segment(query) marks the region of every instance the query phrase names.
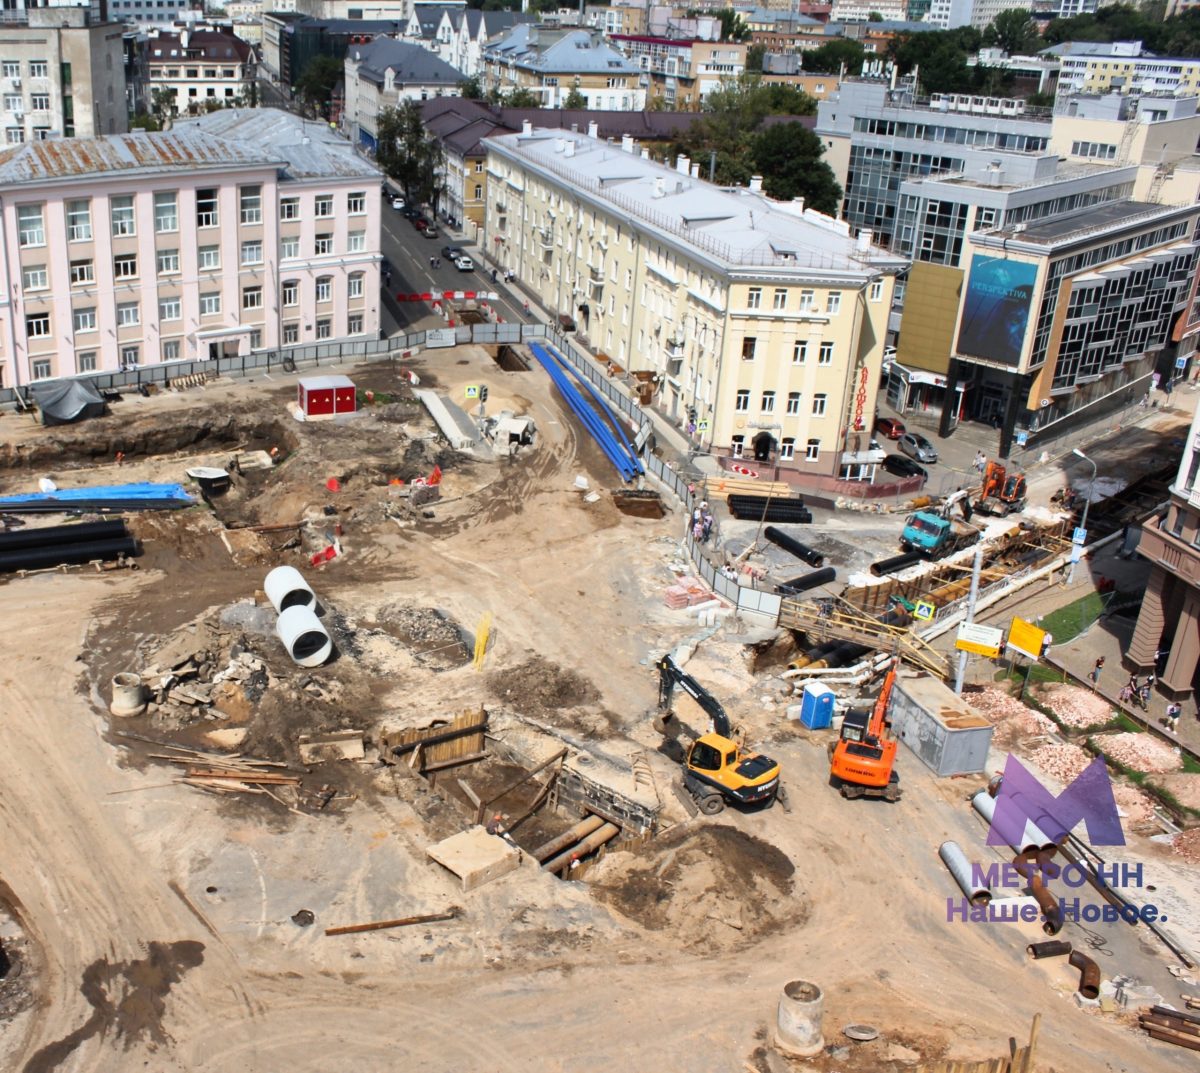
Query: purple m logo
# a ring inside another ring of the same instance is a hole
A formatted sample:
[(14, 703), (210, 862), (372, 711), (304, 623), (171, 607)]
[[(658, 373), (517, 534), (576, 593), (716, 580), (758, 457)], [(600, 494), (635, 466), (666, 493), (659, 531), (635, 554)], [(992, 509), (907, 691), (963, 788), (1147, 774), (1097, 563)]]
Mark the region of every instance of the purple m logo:
[(1098, 757), (1057, 797), (1050, 793), (1031, 772), (1013, 754), (1008, 755), (987, 840), (988, 845), (1021, 845), (1027, 822), (1032, 822), (1054, 842), (1061, 843), (1069, 832), (1082, 820), (1085, 824), (1089, 841), (1096, 846), (1126, 845), (1105, 761)]

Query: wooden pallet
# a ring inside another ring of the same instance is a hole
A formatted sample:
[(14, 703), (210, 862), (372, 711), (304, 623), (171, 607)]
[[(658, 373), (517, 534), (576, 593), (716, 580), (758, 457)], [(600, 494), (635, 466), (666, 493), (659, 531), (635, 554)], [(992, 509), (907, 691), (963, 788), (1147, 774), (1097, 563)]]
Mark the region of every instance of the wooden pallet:
[(707, 477), (702, 484), (706, 498), (711, 500), (733, 494), (769, 495), (781, 498), (792, 498), (798, 495), (798, 490), (785, 482), (762, 481), (732, 476), (722, 476)]

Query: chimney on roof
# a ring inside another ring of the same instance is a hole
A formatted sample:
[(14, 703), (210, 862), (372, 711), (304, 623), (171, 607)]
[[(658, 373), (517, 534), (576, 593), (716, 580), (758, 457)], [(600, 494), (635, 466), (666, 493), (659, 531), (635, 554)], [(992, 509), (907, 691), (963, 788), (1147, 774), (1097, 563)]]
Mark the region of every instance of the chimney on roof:
[(561, 138), (555, 140), (555, 153), (562, 153), (565, 148), (565, 140)]
[(641, 158), (644, 160), (649, 160), (650, 158), (649, 150), (646, 146), (641, 149)]
[(690, 168), (690, 172), (691, 178), (695, 179), (699, 178), (699, 170), (700, 166), (697, 162), (693, 162)]
[(532, 122), (529, 120), (524, 120), (522, 124), (522, 134), (527, 136), (532, 134)]
[(688, 175), (690, 170), (690, 160), (687, 156), (679, 155), (676, 161), (676, 170), (683, 175)]
[(792, 203), (796, 206), (796, 211), (802, 214), (805, 210), (805, 199), (802, 197), (796, 197), (792, 199)]
[(588, 137), (594, 139), (598, 139), (598, 122), (592, 120), (588, 125)]
[(654, 182), (654, 198), (662, 198), (665, 193), (665, 178), (662, 176), (656, 176)]
[(873, 230), (866, 229), (859, 232), (857, 239), (857, 247), (860, 252), (865, 253), (869, 252), (873, 237)]
[(632, 135), (628, 134), (623, 134), (621, 146), (623, 152), (630, 153), (630, 154), (634, 153), (634, 141)]
[(578, 133), (578, 124), (573, 122), (571, 125), (571, 133)]
[(189, 33), (186, 29), (181, 31), (179, 37), (181, 49), (182, 48), (186, 49), (188, 47)]
[(749, 189), (753, 192), (762, 192), (763, 186), (763, 177), (760, 175), (752, 175), (749, 184)]
[(574, 157), (576, 145), (574, 138), (565, 140), (565, 146), (564, 148), (565, 156), (570, 157)]

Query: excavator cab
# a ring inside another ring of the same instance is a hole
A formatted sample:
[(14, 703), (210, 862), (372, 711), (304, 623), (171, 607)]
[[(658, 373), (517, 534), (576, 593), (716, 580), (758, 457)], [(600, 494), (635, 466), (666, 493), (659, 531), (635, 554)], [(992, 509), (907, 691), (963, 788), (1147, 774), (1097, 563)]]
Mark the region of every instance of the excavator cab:
[(889, 672), (873, 710), (852, 709), (844, 718), (840, 737), (831, 750), (830, 782), (847, 799), (862, 797), (880, 797), (890, 801), (898, 800), (901, 793), (895, 768), (897, 741), (886, 736), (887, 725), (886, 716), (895, 674), (894, 668)]

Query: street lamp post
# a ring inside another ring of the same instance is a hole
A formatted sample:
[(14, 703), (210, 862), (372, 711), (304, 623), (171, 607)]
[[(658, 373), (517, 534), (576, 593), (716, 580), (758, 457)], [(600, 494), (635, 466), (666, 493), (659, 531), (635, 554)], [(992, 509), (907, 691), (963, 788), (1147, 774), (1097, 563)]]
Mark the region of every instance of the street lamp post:
[[(1086, 542), (1086, 536), (1088, 512), (1093, 494), (1097, 471), (1096, 463), (1078, 448), (1074, 448), (1072, 453), (1087, 462), (1092, 467), (1092, 471), (1087, 496), (1082, 514), (1080, 528), (1085, 534), (1084, 538)], [(1076, 562), (1075, 557), (1073, 556), (1067, 578), (1067, 585), (1072, 583)], [(1082, 544), (1078, 554), (1082, 555)]]

